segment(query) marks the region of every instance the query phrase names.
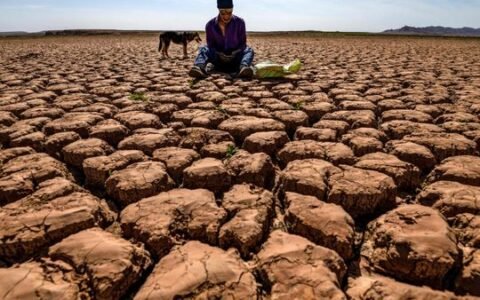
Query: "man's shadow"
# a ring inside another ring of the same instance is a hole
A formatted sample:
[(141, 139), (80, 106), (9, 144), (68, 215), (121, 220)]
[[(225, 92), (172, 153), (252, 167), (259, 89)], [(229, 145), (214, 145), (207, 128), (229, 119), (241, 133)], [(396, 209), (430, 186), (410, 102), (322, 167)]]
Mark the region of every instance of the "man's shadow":
[[(216, 71), (209, 74), (209, 75), (214, 74), (218, 74), (222, 75), (223, 78), (232, 82), (235, 80), (248, 81), (255, 81), (253, 80), (264, 81), (273, 82), (277, 84), (285, 83), (294, 82), (301, 80), (301, 78), (289, 77), (267, 78), (259, 78), (254, 76), (250, 78), (244, 78), (232, 76), (231, 74)], [(190, 86), (191, 88), (195, 87), (196, 84), (202, 81), (206, 80), (211, 76), (204, 78), (191, 78)]]
[(231, 73), (219, 71), (212, 71), (210, 72), (209, 72), (207, 77), (203, 78), (192, 78), (192, 82), (197, 83), (201, 81), (206, 80), (212, 77), (212, 75), (219, 75), (223, 78), (230, 81), (238, 80), (245, 81), (252, 81), (259, 78), (257, 78), (253, 76), (249, 78), (247, 77), (240, 77), (238, 76), (238, 72)]

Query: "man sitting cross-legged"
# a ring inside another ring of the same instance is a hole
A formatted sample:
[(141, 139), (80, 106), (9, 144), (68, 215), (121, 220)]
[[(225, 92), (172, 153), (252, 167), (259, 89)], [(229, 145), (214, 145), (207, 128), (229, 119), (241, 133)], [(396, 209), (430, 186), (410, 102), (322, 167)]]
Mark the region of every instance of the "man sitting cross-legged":
[(238, 77), (249, 78), (253, 76), (252, 62), (254, 57), (254, 50), (246, 45), (246, 29), (244, 20), (237, 16), (233, 15), (233, 4), (232, 0), (217, 0), (219, 15), (208, 22), (206, 26), (206, 31), (207, 45), (200, 47), (198, 55), (191, 70), (190, 69), (189, 76), (197, 78), (204, 78), (208, 76), (206, 68), (208, 63), (213, 64), (215, 70), (230, 73), (237, 73)]

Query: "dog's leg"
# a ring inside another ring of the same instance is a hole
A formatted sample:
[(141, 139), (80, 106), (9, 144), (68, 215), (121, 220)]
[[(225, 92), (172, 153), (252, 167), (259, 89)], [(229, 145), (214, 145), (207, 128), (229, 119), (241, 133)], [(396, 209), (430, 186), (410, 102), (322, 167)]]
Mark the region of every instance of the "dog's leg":
[(167, 58), (171, 58), (170, 57), (168, 53), (169, 47), (170, 45), (170, 41), (165, 41), (165, 54)]
[(163, 38), (160, 38), (159, 47), (159, 52), (161, 51), (162, 60), (163, 59), (165, 59), (165, 46), (163, 40)]
[(183, 57), (184, 59), (188, 58), (187, 48), (187, 44), (185, 41), (183, 44)]

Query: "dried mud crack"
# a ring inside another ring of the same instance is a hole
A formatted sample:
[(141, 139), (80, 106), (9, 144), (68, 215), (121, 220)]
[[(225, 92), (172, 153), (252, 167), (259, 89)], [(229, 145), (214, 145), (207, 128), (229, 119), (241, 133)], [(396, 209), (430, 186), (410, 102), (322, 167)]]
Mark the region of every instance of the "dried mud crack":
[[(258, 61), (266, 59), (281, 62), (300, 57), (305, 67), (296, 75), (277, 80), (240, 80), (216, 73), (204, 80), (194, 81), (186, 76), (196, 49), (189, 48), (190, 59), (160, 60), (155, 48), (155, 36), (100, 36), (0, 40), (0, 267), (0, 299), (234, 299), (473, 299), (480, 296), (480, 43), (469, 39), (256, 37), (248, 41), (256, 50)], [(172, 48), (172, 56), (180, 58), (180, 49)]]

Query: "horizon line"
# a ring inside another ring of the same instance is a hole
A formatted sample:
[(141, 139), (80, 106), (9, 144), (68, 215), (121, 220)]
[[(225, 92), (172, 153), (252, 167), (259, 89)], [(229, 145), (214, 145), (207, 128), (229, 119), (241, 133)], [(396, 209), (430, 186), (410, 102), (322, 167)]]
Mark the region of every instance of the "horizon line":
[[(460, 27), (452, 27), (440, 25), (436, 25), (422, 26), (420, 27), (408, 25), (403, 26), (398, 28), (389, 28), (382, 31), (350, 31), (332, 30), (310, 29), (281, 30), (247, 30), (247, 32), (256, 33), (265, 33), (288, 32), (333, 32), (356, 33), (383, 33), (389, 30), (396, 30), (401, 29), (405, 27), (410, 27), (420, 29), (435, 27), (442, 27), (448, 29), (469, 29), (480, 30), (480, 27), (478, 28), (466, 26)], [(62, 29), (52, 29), (36, 31), (15, 30), (5, 31), (0, 31), (2, 33), (14, 33), (18, 32), (31, 34), (48, 32), (65, 31), (130, 31), (153, 32), (176, 31), (180, 32), (182, 31), (186, 31), (205, 32), (204, 28), (200, 30), (194, 29), (178, 29), (174, 30), (150, 29), (126, 29), (104, 28), (64, 28)]]

